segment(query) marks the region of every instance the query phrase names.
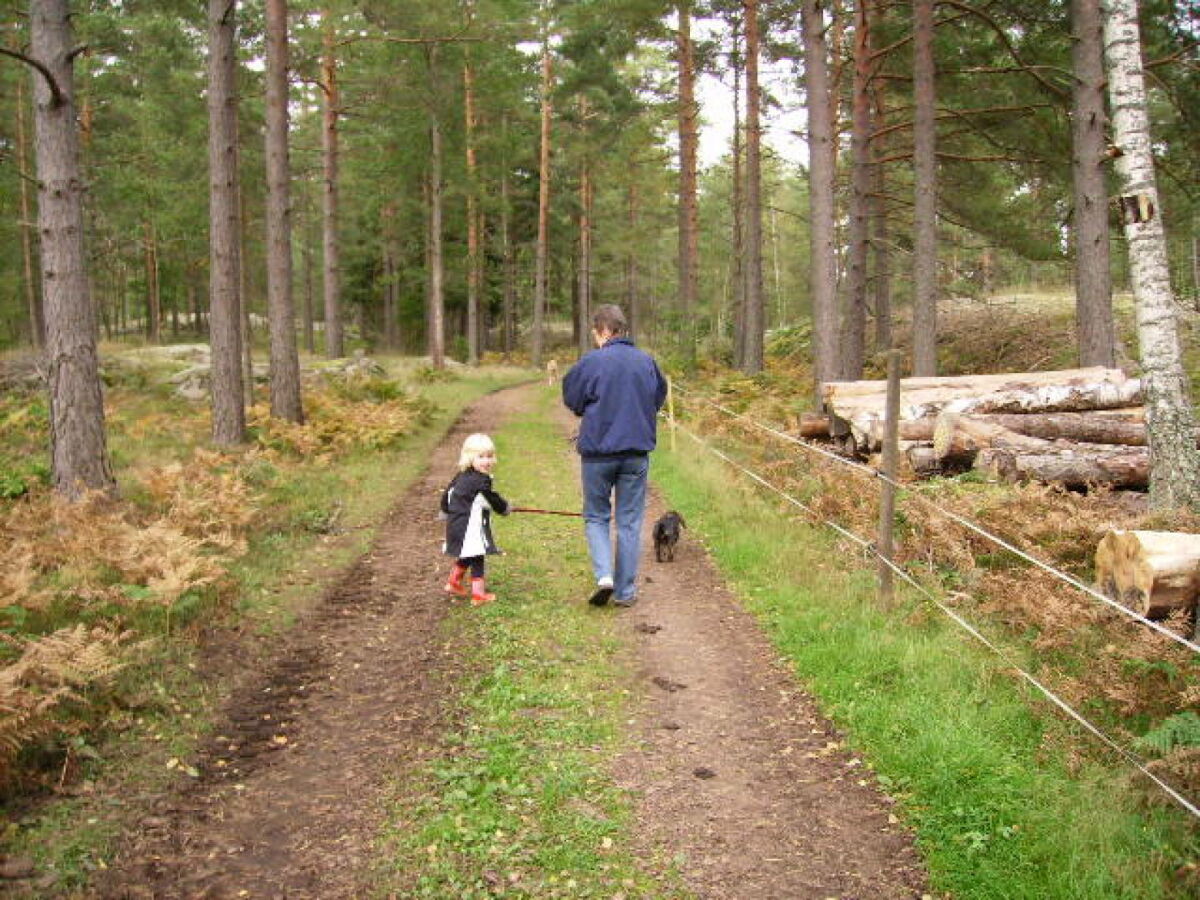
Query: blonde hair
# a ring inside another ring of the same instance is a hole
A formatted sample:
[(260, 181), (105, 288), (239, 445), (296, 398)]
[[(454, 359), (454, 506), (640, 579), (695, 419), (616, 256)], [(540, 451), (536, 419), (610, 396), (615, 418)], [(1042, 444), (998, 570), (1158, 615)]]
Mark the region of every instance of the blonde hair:
[(488, 452), (495, 453), (495, 447), (491, 438), (487, 434), (477, 433), (468, 436), (463, 443), (458, 462), (458, 471), (465, 471), (473, 466), (477, 457)]

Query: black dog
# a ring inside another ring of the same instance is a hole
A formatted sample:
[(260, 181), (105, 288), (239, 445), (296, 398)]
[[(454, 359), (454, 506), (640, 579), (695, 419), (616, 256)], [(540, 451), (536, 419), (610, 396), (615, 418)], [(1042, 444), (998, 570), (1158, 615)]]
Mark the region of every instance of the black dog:
[(659, 563), (673, 561), (675, 548), (681, 536), (681, 529), (686, 527), (686, 523), (683, 518), (678, 512), (670, 511), (661, 517), (655, 524), (653, 530), (656, 559)]

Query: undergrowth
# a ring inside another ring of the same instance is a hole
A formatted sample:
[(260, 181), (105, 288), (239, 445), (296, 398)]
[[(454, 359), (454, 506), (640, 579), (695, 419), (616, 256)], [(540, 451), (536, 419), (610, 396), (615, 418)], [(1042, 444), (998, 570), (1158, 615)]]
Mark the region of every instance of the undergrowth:
[[(296, 610), (318, 594), (326, 574), (362, 551), (391, 498), (418, 472), (431, 445), (470, 399), (529, 375), (495, 371), (467, 374), (416, 389), (383, 378), (352, 386), (325, 381), (304, 391), (308, 424), (294, 427), (261, 422), (250, 446), (226, 453), (208, 449), (208, 405), (193, 405), (159, 390), (131, 390), (114, 378), (106, 396), (106, 415), (119, 498), (64, 504), (37, 478), (23, 478), (26, 489), (0, 503), (0, 794), (4, 814), (20, 820), (4, 830), (4, 853), (30, 853), (58, 886), (73, 884), (102, 859), (122, 814), (85, 786), (111, 777), (124, 784), (154, 783), (164, 775), (144, 758), (181, 759), (203, 732), (214, 693), (208, 677), (194, 669), (194, 641), (222, 625), (268, 629), (286, 626)], [(20, 426), (0, 432), (0, 459), (44, 454), (45, 418), (38, 396), (7, 395), (0, 409), (5, 421)], [(95, 826), (62, 828), (60, 810), (88, 808)], [(31, 807), (31, 800), (58, 795), (54, 804)]]

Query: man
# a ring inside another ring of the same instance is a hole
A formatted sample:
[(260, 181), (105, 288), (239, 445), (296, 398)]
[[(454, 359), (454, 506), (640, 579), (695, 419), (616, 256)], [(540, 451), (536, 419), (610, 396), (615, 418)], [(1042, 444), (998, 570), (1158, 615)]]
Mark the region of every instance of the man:
[[(585, 532), (597, 587), (588, 602), (603, 607), (611, 597), (617, 606), (630, 607), (636, 602), (636, 578), (640, 555), (640, 533), (645, 510), (649, 454), (656, 446), (656, 415), (666, 399), (667, 383), (653, 358), (633, 345), (623, 313), (616, 305), (602, 305), (594, 312), (592, 334), (597, 349), (584, 354), (562, 380), (563, 403), (582, 420), (576, 444), (580, 456)], [(614, 559), (610, 527), (615, 508), (617, 552)]]

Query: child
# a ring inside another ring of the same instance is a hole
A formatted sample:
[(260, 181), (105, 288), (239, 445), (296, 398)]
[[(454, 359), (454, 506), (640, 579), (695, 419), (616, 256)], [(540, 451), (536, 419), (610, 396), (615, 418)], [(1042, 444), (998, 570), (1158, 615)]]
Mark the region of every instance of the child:
[(509, 503), (493, 490), (491, 474), (496, 462), (495, 446), (486, 434), (472, 434), (464, 441), (458, 463), (459, 472), (444, 491), (441, 501), (441, 510), (447, 520), (444, 552), (457, 559), (444, 589), (451, 596), (468, 596), (468, 591), (463, 581), (468, 569), (471, 574), (470, 596), (473, 607), (491, 603), (496, 597), (485, 589), (485, 555), (500, 552), (493, 539), (490, 528), (490, 512), (494, 510), (503, 516), (509, 513)]

